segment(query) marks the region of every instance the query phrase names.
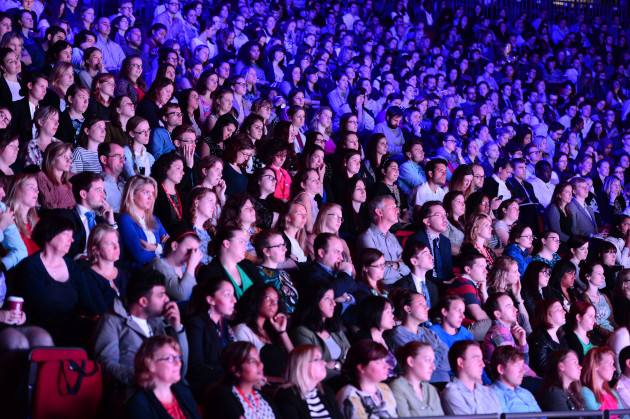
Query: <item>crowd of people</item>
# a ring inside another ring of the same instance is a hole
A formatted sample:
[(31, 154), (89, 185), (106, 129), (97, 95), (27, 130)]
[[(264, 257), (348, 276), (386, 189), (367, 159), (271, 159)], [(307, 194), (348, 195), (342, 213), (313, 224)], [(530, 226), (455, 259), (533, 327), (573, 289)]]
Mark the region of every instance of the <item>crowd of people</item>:
[[(167, 0), (142, 17), (129, 0), (94, 6), (89, 0), (0, 0), (0, 304), (0, 392), (3, 405), (20, 412), (14, 370), (25, 369), (24, 354), (34, 346), (82, 347), (103, 367), (103, 412), (107, 417), (238, 418), (377, 418), (630, 408), (630, 123), (630, 53), (627, 28), (620, 16), (594, 17), (521, 13), (515, 21), (507, 20), (507, 10), (429, 0), (420, 3), (320, 0), (214, 2)], [(9, 304), (10, 297), (23, 298), (23, 310)]]

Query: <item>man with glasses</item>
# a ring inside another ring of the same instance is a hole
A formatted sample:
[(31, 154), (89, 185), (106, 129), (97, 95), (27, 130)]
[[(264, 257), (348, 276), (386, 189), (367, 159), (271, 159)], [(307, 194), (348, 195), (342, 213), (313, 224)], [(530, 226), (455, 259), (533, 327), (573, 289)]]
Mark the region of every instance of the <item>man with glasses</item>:
[(541, 155), (544, 150), (540, 150), (538, 146), (533, 143), (529, 143), (524, 147), (523, 151), (523, 155), (526, 161), (526, 166), (527, 178), (535, 177), (535, 167), (536, 163), (541, 160)]
[(120, 70), (122, 63), (126, 56), (121, 47), (121, 46), (110, 39), (111, 25), (109, 18), (103, 16), (97, 19), (96, 25), (97, 37), (95, 46), (101, 50), (103, 57), (103, 63), (108, 72), (117, 75)]
[(363, 249), (368, 248), (372, 248), (377, 249), (383, 253), (385, 261), (385, 268), (383, 279), (385, 284), (390, 285), (394, 283), (410, 272), (409, 268), (402, 262), (402, 248), (395, 235), (390, 230), (394, 224), (399, 223), (399, 211), (394, 200), (391, 196), (378, 196), (368, 203), (368, 211), (373, 223), (357, 238), (356, 245), (356, 253), (360, 254)]
[(151, 67), (148, 56), (144, 52), (142, 49), (142, 32), (141, 27), (137, 26), (129, 28), (125, 34), (126, 45), (122, 46), (123, 51), (127, 56), (132, 55), (137, 55), (142, 59), (142, 64), (143, 76), (145, 76)]
[(60, 115), (59, 120), (59, 124), (56, 135), (57, 138), (67, 143), (75, 145), (82, 125), (85, 119), (84, 113), (85, 113), (89, 104), (90, 94), (89, 90), (83, 86), (74, 84), (69, 87), (66, 95), (68, 104), (66, 108)]
[(160, 120), (163, 124), (163, 127), (159, 127), (152, 130), (148, 146), (148, 150), (156, 159), (163, 155), (175, 150), (175, 146), (171, 138), (171, 134), (176, 127), (182, 125), (183, 115), (179, 106), (173, 103), (168, 103), (161, 108), (159, 114)]
[(520, 207), (520, 212), (519, 221), (523, 222), (531, 227), (535, 235), (540, 234), (540, 230), (538, 220), (538, 211), (540, 204), (532, 186), (527, 180), (526, 160), (518, 158), (511, 161), (514, 169), (513, 176), (507, 180), (507, 185), (510, 190), (512, 199), (516, 199)]
[(233, 28), (235, 36), (234, 37), (234, 47), (238, 52), (242, 46), (250, 40), (244, 32), (243, 32), (247, 24), (246, 18), (242, 14), (237, 14), (233, 22)]
[(441, 284), (453, 278), (451, 242), (444, 234), (447, 230), (448, 226), (446, 212), (440, 201), (427, 201), (420, 209), (414, 218), (420, 225), (420, 230), (408, 238), (408, 242), (415, 242), (420, 241), (426, 244), (431, 251), (434, 266), (432, 272), (426, 276), (431, 277), (435, 283)]
[(180, 4), (179, 0), (167, 0), (166, 5), (166, 10), (155, 17), (151, 25), (158, 23), (164, 24), (167, 29), (165, 40), (173, 39), (177, 39), (180, 34), (184, 32), (184, 21), (178, 16), (182, 16), (179, 13)]
[(135, 26), (136, 18), (134, 15), (134, 10), (133, 3), (128, 0), (119, 0), (118, 13), (109, 17), (110, 21), (113, 22), (115, 18), (120, 17), (126, 17), (129, 23), (129, 27)]
[(477, 163), (472, 163), (470, 166), (473, 172), (473, 185), (474, 191), (481, 191), (483, 188), (485, 180), (485, 173), (484, 169), (482, 165)]
[(113, 209), (114, 213), (119, 214), (125, 183), (121, 176), (123, 170), (125, 159), (123, 147), (113, 142), (105, 142), (98, 145), (98, 157), (102, 167), (101, 175), (104, 181), (104, 185), (106, 194), (106, 201)]

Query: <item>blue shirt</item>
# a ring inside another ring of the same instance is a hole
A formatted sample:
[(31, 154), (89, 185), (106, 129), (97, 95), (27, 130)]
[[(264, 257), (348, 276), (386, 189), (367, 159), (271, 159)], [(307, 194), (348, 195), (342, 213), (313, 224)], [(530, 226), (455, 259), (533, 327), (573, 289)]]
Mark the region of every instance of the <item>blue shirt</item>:
[(503, 252), (503, 256), (509, 256), (516, 260), (520, 274), (523, 275), (527, 267), (532, 260), (527, 251), (522, 251), (516, 244), (512, 243), (507, 245)]
[(409, 159), (400, 165), (399, 172), (398, 184), (405, 194), (409, 194), (414, 187), (419, 184), (426, 182), (426, 175), (423, 168)]
[(531, 392), (519, 386), (512, 390), (496, 379), (490, 387), (495, 393), (501, 404), (503, 413), (542, 412), (536, 400)]

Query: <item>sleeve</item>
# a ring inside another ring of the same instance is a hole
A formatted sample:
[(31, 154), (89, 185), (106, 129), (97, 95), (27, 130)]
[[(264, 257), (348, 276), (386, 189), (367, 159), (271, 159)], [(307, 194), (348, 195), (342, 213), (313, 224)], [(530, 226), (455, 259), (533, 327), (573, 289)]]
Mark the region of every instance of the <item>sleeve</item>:
[(115, 314), (107, 313), (100, 318), (95, 330), (94, 351), (95, 359), (102, 365), (104, 372), (115, 378), (119, 382), (132, 387), (134, 383), (134, 367), (123, 365), (118, 362), (120, 358), (119, 345), (120, 334), (116, 323), (118, 319)]
[(79, 148), (78, 148), (73, 151), (72, 156), (73, 162), (72, 160), (70, 172), (75, 173), (80, 173), (84, 171), (82, 156)]
[(96, 312), (96, 313), (100, 315), (108, 311), (108, 308), (104, 298), (102, 292), (95, 279), (91, 278), (90, 280), (86, 281)]
[(79, 297), (79, 301), (78, 303), (82, 309), (84, 311), (90, 315), (94, 315), (98, 312), (93, 300), (87, 284), (87, 282), (83, 271), (78, 264), (70, 260), (67, 260), (71, 278), (77, 289)]
[(451, 388), (447, 387), (442, 395), (442, 404), (445, 415), (468, 415), (472, 412), (466, 401), (459, 392), (455, 391)]
[(430, 343), (433, 348), (435, 355), (435, 366), (445, 371), (450, 371), (450, 366), (448, 358), (448, 354), (449, 348), (439, 337), (433, 330), (424, 327), (425, 339), (426, 343)]
[(559, 211), (552, 203), (547, 209), (546, 213), (547, 223), (550, 229), (558, 233), (560, 238), (561, 242), (566, 242), (569, 237), (566, 233), (562, 232), (560, 224), (560, 216)]
[(396, 402), (397, 408), (397, 412), (400, 417), (410, 417), (412, 416), (411, 412), (409, 408), (409, 404), (407, 399), (402, 388), (400, 388), (397, 379), (389, 384)]
[(131, 255), (134, 260), (143, 263), (148, 263), (156, 256), (155, 252), (151, 252), (143, 249), (140, 242), (140, 239), (146, 239), (146, 235), (144, 233), (137, 225), (130, 216), (126, 214), (122, 214), (119, 219), (119, 231), (121, 236), (121, 240), (125, 248)]
[[(1, 243), (3, 247), (8, 253), (1, 259), (7, 271), (11, 269), (28, 256), (26, 245), (25, 245), (15, 224), (12, 224), (3, 231)], [(3, 213), (7, 208), (2, 203), (2, 207)]]
[(320, 346), (317, 341), (313, 332), (307, 328), (303, 326), (297, 326), (291, 333), (291, 339), (295, 347), (296, 346), (309, 345)]
[(219, 365), (215, 365), (211, 364), (209, 359), (206, 359), (206, 353), (213, 350), (212, 345), (206, 338), (206, 331), (204, 323), (197, 317), (192, 317), (186, 324), (186, 333), (188, 338), (189, 352), (188, 364), (189, 364), (188, 378), (192, 381), (201, 382), (217, 382), (223, 376), (223, 372)]
[(409, 161), (402, 164), (399, 169), (399, 180), (402, 179), (410, 190), (418, 184), (426, 182), (426, 179), (423, 179), (418, 170), (414, 170), (413, 165), (414, 164)]
[(152, 418), (156, 416), (156, 412), (152, 408), (150, 403), (143, 392), (138, 392), (126, 403), (125, 408), (126, 419), (141, 418)]
[(164, 136), (168, 134), (162, 129), (157, 128), (152, 130), (148, 147), (149, 152), (156, 158), (163, 154), (164, 146), (164, 140), (165, 142)]
[(124, 151), (125, 161), (123, 167), (123, 171), (122, 175), (124, 179), (127, 179), (136, 174), (133, 169), (134, 163), (132, 154), (130, 148), (127, 146), (124, 147)]
[(300, 418), (300, 411), (299, 407), (296, 402), (300, 403), (301, 399), (297, 398), (292, 387), (280, 390), (276, 395), (275, 400), (279, 412), (283, 418)]
[(594, 394), (591, 390), (584, 386), (582, 388), (582, 395), (584, 400), (584, 404), (585, 410), (598, 410), (601, 406), (601, 404), (597, 402), (597, 401)]
[(153, 268), (164, 275), (167, 294), (174, 301), (180, 301), (187, 300), (190, 296), (193, 288), (196, 283), (194, 276), (189, 272), (184, 273), (183, 277), (179, 278), (173, 269), (168, 266), (163, 266), (168, 264), (168, 263), (156, 258), (156, 262)]

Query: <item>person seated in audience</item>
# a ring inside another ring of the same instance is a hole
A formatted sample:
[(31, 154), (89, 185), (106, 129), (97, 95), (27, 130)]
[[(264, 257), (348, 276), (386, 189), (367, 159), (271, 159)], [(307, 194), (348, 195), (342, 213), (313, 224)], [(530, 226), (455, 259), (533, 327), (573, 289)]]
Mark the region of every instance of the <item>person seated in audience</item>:
[(529, 377), (536, 377), (536, 375), (531, 369), (528, 364), (529, 358), (529, 347), (527, 341), (527, 335), (525, 329), (517, 323), (517, 309), (514, 305), (513, 300), (509, 294), (504, 292), (499, 292), (491, 295), (486, 302), (486, 311), (492, 321), (492, 325), (486, 334), (482, 344), (482, 349), (485, 363), (490, 364), (494, 353), (497, 348), (504, 346), (511, 346), (518, 349), (524, 355), (524, 374)]
[(553, 171), (551, 163), (546, 160), (540, 160), (535, 165), (534, 173), (525, 180), (532, 186), (535, 196), (539, 202), (544, 208), (548, 207), (551, 201), (555, 187), (554, 182), (552, 182)]
[(307, 215), (307, 210), (303, 203), (296, 201), (291, 201), (285, 207), (283, 212), (279, 214), (277, 228), (281, 232), (283, 236), (287, 247), (286, 254), (287, 259), (283, 266), (284, 268), (288, 269), (303, 265), (308, 262), (307, 237), (308, 234), (306, 229)]
[(56, 215), (48, 215), (37, 223), (32, 235), (33, 240), (41, 250), (21, 261), (16, 268), (16, 278), (21, 278), (16, 283), (16, 293), (25, 299), (24, 310), (34, 325), (38, 325), (48, 330), (58, 345), (81, 345), (86, 343), (82, 340), (90, 333), (91, 324), (85, 316), (95, 315), (96, 311), (83, 271), (78, 265), (66, 256), (72, 243), (73, 226), (70, 221)]
[(528, 265), (532, 260), (528, 251), (532, 246), (535, 237), (533, 234), (533, 230), (527, 225), (522, 223), (518, 223), (513, 225), (510, 231), (509, 238), (509, 243), (503, 251), (503, 255), (513, 258), (518, 263), (518, 270), (522, 276), (523, 275)]
[(285, 304), (288, 316), (293, 314), (298, 300), (298, 292), (289, 274), (284, 270), (277, 268), (286, 260), (286, 245), (283, 236), (276, 230), (263, 230), (252, 237), (252, 243), (256, 251), (256, 255), (258, 259), (258, 270), (264, 282), (273, 285), (280, 295)]
[[(449, 366), (447, 360), (448, 348), (435, 332), (428, 327), (423, 326), (429, 319), (429, 312), (426, 301), (422, 295), (409, 290), (399, 289), (392, 294), (396, 318), (401, 324), (394, 327), (393, 331), (387, 335), (387, 339), (390, 348), (394, 352), (400, 347), (411, 341), (418, 341), (428, 343), (433, 349), (435, 357), (435, 364), (436, 368), (433, 372), (430, 381), (433, 382), (449, 382), (449, 375), (448, 377)], [(368, 314), (364, 312), (364, 317)]]
[(315, 196), (321, 192), (322, 188), (321, 184), (322, 180), (317, 170), (313, 169), (304, 169), (295, 175), (292, 183), (291, 198), (294, 202), (302, 203), (306, 210), (305, 228), (308, 233), (312, 233), (314, 222), (316, 221), (319, 210), (319, 205), (315, 199)]
[[(344, 220), (342, 213), (342, 209), (341, 205), (333, 203), (327, 203), (322, 205), (315, 220), (313, 227), (312, 234), (309, 234), (307, 240), (307, 245), (309, 252), (309, 256), (312, 260), (315, 257), (313, 247), (313, 243), (318, 234), (325, 233), (331, 233), (339, 236), (339, 230)], [(344, 249), (344, 257), (348, 259), (348, 262), (352, 263), (351, 253), (345, 239), (341, 238)]]
[(454, 343), (447, 354), (451, 368), (455, 375), (451, 382), (447, 384), (442, 394), (442, 406), (446, 415), (469, 415), (491, 413), (502, 413), (501, 404), (495, 392), (481, 383), (484, 365), (482, 352), (478, 343), (471, 340), (463, 340)]
[(613, 244), (617, 249), (616, 256), (616, 263), (626, 268), (630, 268), (630, 216), (622, 214), (619, 214), (615, 220), (609, 232), (604, 239), (604, 240)]
[(404, 375), (393, 380), (389, 385), (396, 399), (397, 411), (400, 417), (423, 416), (435, 416), (444, 415), (439, 394), (435, 387), (428, 383), (435, 368), (435, 355), (430, 345), (424, 342), (412, 341), (399, 348), (396, 352), (397, 359), (404, 371)]
[(165, 285), (167, 294), (172, 300), (177, 301), (188, 300), (196, 283), (195, 276), (196, 270), (200, 263), (202, 257), (202, 253), (199, 249), (199, 238), (194, 231), (186, 227), (173, 229), (173, 235), (164, 243), (164, 256), (159, 258), (155, 258), (145, 266), (149, 268), (161, 273), (165, 278)]
[(583, 281), (580, 275), (580, 264), (587, 259), (589, 247), (589, 242), (588, 237), (582, 236), (575, 236), (575, 235), (569, 238), (567, 245), (569, 252), (564, 258), (574, 265), (575, 269), (575, 291), (579, 293), (585, 292), (589, 284)]
[(615, 323), (611, 304), (609, 298), (603, 293), (598, 290), (605, 286), (604, 270), (602, 265), (596, 261), (587, 261), (580, 264), (580, 277), (582, 281), (587, 284), (587, 289), (582, 295), (582, 300), (592, 303), (596, 312), (596, 322), (594, 326), (594, 333), (603, 340), (607, 339), (619, 326)]
[(541, 261), (547, 263), (552, 268), (562, 258), (557, 254), (560, 244), (559, 234), (557, 232), (550, 230), (546, 230), (541, 233), (540, 238), (534, 241), (532, 255), (533, 253), (532, 261)]
[(465, 222), (464, 216), (465, 214), (465, 200), (464, 193), (460, 191), (450, 191), (444, 196), (443, 206), (447, 214), (447, 230), (444, 235), (451, 241), (451, 251), (454, 256), (459, 254), (464, 240)]
[(167, 103), (159, 109), (159, 120), (162, 124), (162, 126), (151, 126), (151, 132), (149, 140), (148, 149), (149, 153), (156, 159), (163, 155), (175, 150), (175, 146), (171, 137), (176, 127), (182, 125), (182, 116), (178, 104), (174, 103)]
[(200, 263), (207, 266), (211, 259), (208, 252), (212, 240), (212, 236), (216, 234), (215, 226), (216, 222), (217, 204), (218, 199), (216, 193), (212, 190), (201, 186), (193, 188), (188, 196), (187, 210), (184, 215), (185, 221), (178, 226), (185, 225), (193, 230), (199, 239), (199, 249), (202, 255)]
[[(22, 260), (28, 256), (28, 252), (25, 244), (16, 225), (15, 215), (14, 211), (7, 207), (5, 203), (0, 201), (0, 243), (4, 251), (4, 255), (0, 260), (2, 267), (8, 272)], [(8, 188), (8, 179), (0, 170), (0, 198), (4, 199)], [(3, 286), (0, 286), (0, 299), (4, 298), (2, 290)]]
[(234, 329), (234, 333), (237, 340), (252, 342), (260, 354), (261, 359), (265, 365), (264, 375), (270, 383), (284, 383), (282, 372), (286, 366), (287, 356), (293, 349), (293, 344), (287, 332), (288, 322), (284, 302), (279, 299), (279, 295), (273, 285), (262, 283), (257, 283), (248, 289), (237, 303), (236, 308), (237, 317), (235, 321), (237, 325)]
[(513, 199), (507, 199), (502, 201), (497, 211), (497, 218), (493, 223), (493, 228), (500, 241), (500, 247), (507, 247), (509, 240), (509, 235), (512, 227), (518, 220), (520, 212), (519, 205), (517, 201)]
[(260, 228), (267, 229), (272, 228), (277, 225), (279, 215), (286, 206), (284, 202), (273, 195), (275, 191), (277, 181), (275, 172), (269, 166), (255, 170), (248, 183), (247, 192), (252, 196), (254, 207), (256, 211), (256, 223)]
[(245, 232), (247, 239), (246, 254), (246, 258), (256, 262), (255, 249), (251, 242), (251, 237), (260, 231), (257, 225), (257, 216), (254, 203), (254, 198), (247, 193), (243, 192), (229, 196), (225, 204), (221, 210), (221, 215), (218, 221), (218, 225), (223, 226), (234, 226), (239, 227)]
[(605, 287), (601, 289), (601, 292), (605, 294), (611, 299), (616, 283), (617, 273), (622, 270), (623, 266), (616, 264), (616, 258), (617, 248), (612, 243), (605, 241), (599, 243), (596, 260), (601, 263), (604, 270)]
[[(513, 301), (514, 306), (517, 310), (517, 323), (523, 327), (527, 334), (531, 333), (531, 328), (528, 313), (524, 304), (524, 300), (521, 295), (521, 289), (522, 287), (518, 270), (518, 265), (515, 260), (508, 256), (500, 256), (495, 262), (492, 269), (488, 274), (487, 283), (488, 292), (489, 296), (502, 292), (507, 293)], [(489, 363), (489, 358), (486, 359)]]
[(425, 166), (425, 171), (427, 178), (426, 182), (418, 184), (410, 191), (408, 201), (410, 210), (415, 214), (416, 208), (421, 207), (426, 201), (442, 201), (446, 193), (442, 187), (446, 182), (446, 173), (447, 175), (446, 161), (441, 159), (433, 159), (428, 161)]
[(129, 274), (128, 270), (122, 267), (126, 264), (120, 261), (120, 255), (119, 234), (115, 228), (106, 224), (97, 224), (90, 232), (87, 244), (87, 255), (90, 265), (84, 272), (96, 310), (99, 315), (113, 309), (114, 302), (117, 297), (125, 298)]
[(157, 184), (157, 197), (154, 206), (153, 214), (159, 218), (167, 232), (172, 232), (176, 224), (183, 219), (183, 214), (186, 210), (185, 206), (187, 195), (180, 185), (184, 176), (184, 159), (176, 153), (172, 152), (161, 156), (155, 163), (152, 168), (152, 174)]
[(467, 215), (467, 221), (464, 240), (460, 252), (460, 256), (473, 254), (483, 256), (486, 261), (487, 269), (489, 272), (496, 258), (496, 254), (489, 245), (488, 242), (492, 237), (493, 233), (492, 226), (492, 219), (486, 213), (476, 212), (469, 217)]
[(20, 143), (19, 144), (20, 138), (18, 133), (10, 129), (5, 129), (0, 135), (0, 170), (7, 176), (13, 176), (16, 172), (11, 168), (17, 160)]
[(283, 417), (301, 419), (308, 419), (320, 417), (327, 417), (331, 419), (342, 419), (343, 417), (336, 401), (334, 393), (331, 388), (322, 382), (327, 376), (326, 363), (319, 348), (313, 345), (303, 345), (295, 348), (289, 356), (286, 373), (287, 383), (275, 394), (275, 400), (279, 411)]
[(566, 330), (565, 339), (569, 348), (576, 353), (580, 362), (581, 362), (588, 351), (593, 348), (599, 346), (594, 340), (589, 337), (596, 323), (595, 307), (590, 302), (582, 301), (578, 301), (572, 305), (569, 314), (569, 325), (572, 325), (570, 330)]
[(105, 400), (116, 403), (126, 400), (133, 393), (134, 375), (134, 358), (142, 343), (150, 336), (169, 335), (176, 339), (181, 348), (183, 365), (182, 373), (185, 374), (188, 357), (188, 342), (186, 332), (182, 326), (179, 309), (176, 303), (169, 301), (165, 288), (165, 279), (160, 273), (148, 270), (142, 270), (133, 274), (128, 281), (126, 302), (119, 298), (115, 300), (113, 310), (100, 316), (94, 332), (93, 353), (96, 361), (102, 366), (105, 379)]
[(563, 181), (556, 185), (550, 204), (546, 207), (544, 215), (545, 225), (558, 234), (560, 239), (561, 244), (560, 251), (565, 253), (566, 249), (566, 242), (572, 234), (572, 228), (573, 222), (569, 205), (572, 201), (573, 193), (573, 188), (570, 183)]
[(538, 403), (543, 411), (559, 411), (557, 412), (580, 410), (584, 410), (584, 401), (581, 390), (580, 379), (582, 369), (576, 353), (570, 350), (560, 350), (552, 353), (549, 358), (543, 382), (538, 398)]
[(396, 400), (391, 389), (383, 381), (388, 378), (388, 369), (386, 360), (391, 354), (383, 344), (370, 340), (360, 340), (353, 345), (348, 352), (347, 358), (342, 370), (350, 383), (340, 389), (337, 395), (337, 402), (345, 418), (370, 418), (376, 411), (380, 417), (397, 417), (397, 407)]
[(358, 255), (357, 262), (357, 280), (358, 288), (355, 294), (358, 304), (367, 296), (374, 295), (388, 297), (389, 292), (382, 279), (385, 266), (384, 256), (379, 250), (371, 248), (366, 248)]
[(47, 92), (48, 85), (48, 81), (42, 73), (36, 71), (34, 72), (26, 72), (22, 81), (23, 86), (22, 91), (27, 94), (23, 98), (12, 103), (11, 108), (11, 128), (20, 134), (20, 143), (23, 144), (36, 137), (36, 127), (33, 126), (33, 121), (35, 110), (39, 107), (39, 103), (43, 100)]
[(223, 176), (227, 186), (226, 191), (227, 196), (233, 195), (239, 193), (245, 192), (247, 188), (248, 178), (245, 168), (247, 162), (251, 157), (255, 149), (253, 143), (246, 134), (237, 134), (226, 143), (224, 157), (225, 164), (223, 171)]
[(227, 419), (237, 419), (245, 417), (245, 415), (262, 418), (278, 418), (280, 414), (273, 399), (265, 392), (261, 392), (257, 387), (265, 377), (263, 371), (264, 365), (254, 344), (247, 341), (237, 341), (227, 345), (221, 355), (221, 363), (225, 374), (217, 386), (212, 389), (204, 400), (203, 410), (205, 419), (211, 419), (219, 417)]
[(425, 173), (424, 164), (425, 156), (422, 142), (417, 139), (405, 141), (402, 151), (407, 160), (399, 166), (399, 171), (398, 184), (403, 193), (409, 195), (416, 186), (424, 183), (428, 180)]
[(157, 184), (153, 178), (138, 175), (129, 179), (125, 186), (119, 219), (121, 239), (125, 253), (125, 258), (130, 261), (132, 267), (139, 267), (164, 253), (162, 242), (166, 242), (169, 236), (158, 218), (153, 215), (154, 204), (157, 197)]
[(597, 223), (594, 212), (591, 206), (586, 203), (590, 190), (586, 179), (582, 177), (579, 177), (572, 179), (571, 183), (573, 187), (573, 198), (569, 205), (569, 210), (572, 217), (572, 234), (577, 235), (584, 236), (588, 238), (598, 234)]
[(619, 378), (614, 388), (615, 392), (616, 391), (620, 401), (623, 406), (630, 406), (630, 365), (627, 360), (630, 360), (630, 346), (626, 346), (625, 348), (621, 350), (618, 357), (620, 369), (620, 373)]
[(123, 177), (126, 179), (134, 175), (141, 174), (147, 176), (151, 174), (152, 167), (155, 162), (155, 158), (147, 150), (146, 146), (148, 145), (150, 132), (149, 123), (144, 118), (137, 116), (132, 116), (128, 121), (126, 125), (125, 132), (128, 139), (124, 149), (125, 161), (123, 171)]
[(99, 174), (91, 172), (84, 172), (72, 177), (71, 181), (73, 193), (77, 205), (72, 209), (58, 209), (53, 212), (71, 221), (74, 227), (73, 232), (73, 242), (67, 256), (74, 259), (78, 257), (85, 257), (87, 252), (87, 242), (91, 231), (97, 224), (105, 224), (118, 227), (115, 222), (113, 208), (105, 201), (105, 191), (103, 179)]
[(612, 303), (614, 319), (617, 324), (622, 324), (625, 319), (626, 313), (630, 312), (630, 269), (623, 269), (617, 273), (615, 288), (612, 294)]
[(54, 137), (56, 133), (59, 121), (59, 112), (58, 108), (50, 106), (41, 106), (36, 111), (33, 117), (35, 126), (37, 127), (37, 136), (33, 139), (26, 143), (22, 151), (21, 160), (25, 168), (31, 165), (41, 167), (43, 159), (43, 154), (48, 146), (53, 142), (59, 142), (60, 140)]
[(77, 146), (73, 151), (70, 172), (75, 173), (80, 173), (84, 171), (88, 171), (97, 173), (101, 173), (101, 165), (98, 156), (98, 145), (104, 142), (106, 129), (105, 125), (105, 121), (95, 116), (87, 116), (85, 120), (81, 126), (81, 130), (77, 138)]
[(521, 294), (529, 319), (533, 317), (535, 306), (538, 301), (549, 298), (548, 286), (550, 281), (550, 277), (552, 271), (548, 264), (539, 260), (535, 260), (530, 263), (520, 281), (521, 285)]
[(366, 188), (366, 184), (364, 180), (357, 178), (349, 180), (341, 202), (343, 219), (339, 232), (344, 239), (351, 242), (355, 242), (359, 234), (367, 229), (371, 222), (366, 202), (367, 197)]
[(71, 209), (75, 207), (76, 203), (69, 180), (71, 175), (70, 171), (72, 158), (72, 144), (64, 143), (51, 143), (43, 154), (42, 171), (36, 174), (37, 183), (40, 191), (39, 204), (46, 209)]
[(197, 275), (197, 283), (201, 283), (214, 277), (223, 277), (229, 279), (235, 289), (236, 298), (240, 299), (244, 292), (255, 283), (262, 282), (262, 278), (256, 266), (249, 260), (245, 258), (247, 243), (247, 239), (246, 235), (240, 227), (232, 226), (223, 226), (218, 231), (212, 242), (212, 247), (209, 251), (213, 257), (212, 261), (207, 265), (201, 267)]
[(542, 412), (532, 393), (521, 386), (524, 376), (526, 361), (526, 355), (522, 353), (519, 349), (512, 346), (500, 346), (493, 352), (491, 360), (491, 370), (495, 378), (491, 387), (497, 396), (501, 404), (501, 410), (506, 413)]
[(555, 351), (568, 349), (562, 328), (566, 322), (566, 314), (560, 302), (552, 299), (550, 300), (544, 300), (537, 303), (532, 321), (533, 331), (527, 338), (530, 349), (530, 355), (529, 364), (536, 374), (540, 376), (544, 374), (550, 354)]
[(181, 382), (183, 359), (184, 354), (176, 339), (167, 335), (156, 335), (145, 340), (139, 348), (134, 359), (134, 383), (139, 389), (126, 403), (126, 417), (149, 417), (154, 415), (200, 419), (199, 412), (191, 391)]
[(456, 342), (462, 340), (472, 340), (473, 337), (469, 330), (461, 325), (465, 317), (465, 303), (462, 297), (455, 295), (446, 295), (440, 297), (434, 309), (437, 318), (439, 319), (439, 323), (433, 324), (430, 327), (446, 345), (449, 349)]
[(562, 260), (555, 265), (551, 273), (548, 287), (543, 292), (543, 299), (552, 299), (560, 302), (565, 312), (568, 313), (572, 304), (578, 300), (577, 291), (573, 288), (576, 281), (576, 266), (570, 261)]
[(359, 253), (365, 248), (369, 247), (378, 249), (384, 254), (385, 262), (385, 270), (383, 276), (383, 281), (388, 285), (392, 284), (397, 281), (403, 276), (408, 274), (411, 270), (401, 261), (402, 249), (396, 237), (390, 230), (399, 221), (398, 217), (399, 211), (393, 199), (389, 196), (379, 196), (370, 201), (368, 210), (372, 217), (372, 224), (357, 238), (355, 252)]
[[(68, 104), (65, 110), (60, 113), (59, 120), (59, 125), (55, 136), (62, 141), (76, 146), (76, 141), (80, 131), (80, 127), (85, 119), (85, 113), (89, 104), (89, 88), (84, 87), (73, 83), (68, 89), (66, 95), (66, 100)], [(127, 114), (129, 111), (126, 108)], [(126, 136), (125, 141), (126, 144)]]
[(189, 368), (186, 377), (197, 400), (201, 401), (208, 388), (219, 381), (225, 375), (220, 360), (221, 351), (230, 343), (237, 340), (228, 321), (234, 313), (236, 300), (233, 286), (227, 278), (215, 277), (194, 287), (190, 300), (185, 310), (183, 322), (185, 326), (189, 345)]
[(602, 348), (593, 348), (587, 353), (582, 364), (581, 382), (582, 386), (582, 395), (584, 399), (584, 404), (585, 410), (615, 410), (624, 408), (618, 393), (614, 390), (610, 388), (609, 383), (613, 378), (615, 371), (614, 354), (612, 350), (603, 346)]
[(106, 200), (113, 210), (117, 215), (120, 211), (122, 196), (126, 183), (121, 176), (125, 159), (123, 147), (115, 143), (108, 143), (106, 142), (99, 145), (98, 150), (98, 155), (102, 170), (100, 174), (104, 181), (104, 185), (106, 194)]
[(30, 174), (15, 175), (9, 185), (6, 197), (6, 204), (9, 210), (13, 212), (16, 225), (29, 256), (41, 249), (32, 238), (32, 234), (35, 227), (39, 220), (38, 214), (36, 209), (38, 190), (37, 176)]
[(424, 241), (411, 241), (407, 240), (402, 255), (402, 259), (405, 265), (409, 266), (411, 272), (403, 277), (391, 287), (398, 288), (408, 289), (424, 296), (429, 309), (437, 304), (438, 294), (438, 285), (434, 282), (433, 278), (427, 275), (429, 271), (434, 268), (433, 259), (430, 248)]

